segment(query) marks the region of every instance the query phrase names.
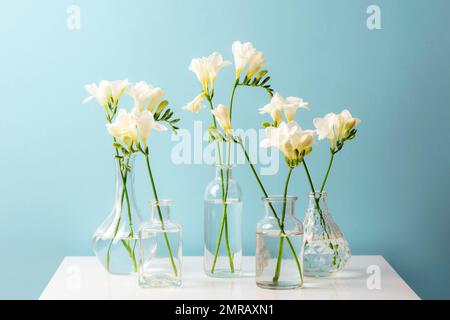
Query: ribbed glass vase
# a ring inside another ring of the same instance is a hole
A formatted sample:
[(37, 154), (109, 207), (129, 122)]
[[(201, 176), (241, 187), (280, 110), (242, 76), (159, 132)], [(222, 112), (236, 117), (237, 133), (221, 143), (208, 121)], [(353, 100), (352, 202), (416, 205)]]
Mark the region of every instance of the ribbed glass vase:
[(337, 272), (343, 269), (351, 256), (349, 244), (338, 226), (330, 214), (326, 201), (327, 195), (325, 191), (321, 193), (310, 193), (309, 198), (309, 202), (304, 221), (305, 234), (304, 245), (304, 267), (305, 275), (319, 277), (328, 276)]

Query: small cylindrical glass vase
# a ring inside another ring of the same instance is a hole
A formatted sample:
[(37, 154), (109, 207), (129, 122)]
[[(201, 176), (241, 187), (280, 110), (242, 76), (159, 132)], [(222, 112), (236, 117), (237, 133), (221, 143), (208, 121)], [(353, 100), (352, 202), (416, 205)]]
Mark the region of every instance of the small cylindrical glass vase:
[(181, 226), (173, 222), (170, 218), (170, 210), (172, 202), (169, 200), (152, 201), (152, 217), (150, 222), (143, 224), (139, 232), (139, 249), (140, 253), (138, 279), (140, 286), (144, 288), (155, 287), (177, 287), (181, 286), (182, 248), (182, 230)]
[(225, 278), (239, 276), (241, 271), (242, 257), (242, 195), (241, 190), (237, 182), (232, 178), (232, 166), (228, 165), (216, 165), (216, 177), (207, 187), (205, 191), (204, 206), (204, 271), (208, 276)]
[(294, 289), (302, 286), (303, 282), (303, 235), (304, 235), (302, 223), (295, 216), (295, 207), (296, 197), (271, 196), (263, 199), (265, 206), (265, 215), (263, 219), (258, 222), (256, 236), (256, 282), (257, 286), (267, 289)]
[(304, 221), (305, 232), (304, 245), (304, 259), (305, 275), (309, 276), (322, 277), (331, 275), (343, 269), (347, 262), (351, 256), (349, 244), (338, 226), (332, 217), (328, 209), (326, 201), (327, 194), (324, 192), (320, 193), (310, 193), (309, 198), (309, 202)]

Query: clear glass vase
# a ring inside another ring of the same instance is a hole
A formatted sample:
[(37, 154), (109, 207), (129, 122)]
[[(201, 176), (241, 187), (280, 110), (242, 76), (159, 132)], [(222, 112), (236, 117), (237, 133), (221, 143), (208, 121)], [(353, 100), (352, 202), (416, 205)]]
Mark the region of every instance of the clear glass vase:
[(242, 195), (241, 190), (238, 184), (232, 177), (232, 166), (228, 165), (216, 165), (216, 177), (207, 187), (205, 191), (204, 202), (204, 270), (206, 274), (212, 277), (232, 277), (239, 276), (241, 271), (242, 257)]
[(326, 203), (327, 194), (323, 192), (321, 193), (310, 193), (309, 198), (309, 202), (304, 221), (305, 232), (304, 247), (304, 267), (305, 275), (319, 277), (328, 276), (342, 270), (351, 256), (349, 244), (343, 235), (341, 231), (331, 216)]
[(181, 226), (171, 221), (170, 216), (170, 210), (172, 202), (169, 200), (152, 201), (152, 217), (150, 223), (143, 224), (139, 232), (139, 285), (144, 288), (155, 287), (177, 287), (181, 285), (182, 249), (182, 230)]
[(92, 241), (93, 250), (100, 262), (108, 272), (115, 274), (129, 274), (137, 272), (137, 249), (138, 233), (142, 220), (135, 200), (134, 191), (134, 165), (135, 155), (128, 157), (115, 159), (116, 169), (116, 188), (114, 204), (111, 212), (96, 230), (93, 236)]
[(303, 235), (304, 235), (302, 223), (295, 216), (295, 205), (297, 198), (289, 196), (285, 198), (282, 196), (274, 196), (263, 199), (265, 206), (265, 215), (263, 219), (258, 222), (256, 234), (256, 282), (257, 286), (267, 289), (294, 289), (302, 286), (303, 282)]

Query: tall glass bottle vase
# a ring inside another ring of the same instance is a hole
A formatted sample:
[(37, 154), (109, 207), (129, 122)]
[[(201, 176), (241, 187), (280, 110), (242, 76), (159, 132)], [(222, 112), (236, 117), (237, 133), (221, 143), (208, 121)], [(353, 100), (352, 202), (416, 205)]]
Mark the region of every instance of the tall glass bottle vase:
[(304, 248), (304, 261), (305, 275), (319, 277), (328, 276), (342, 270), (351, 256), (349, 244), (343, 235), (340, 229), (333, 219), (328, 209), (326, 202), (327, 194), (324, 192), (320, 193), (316, 192), (316, 194), (310, 192), (309, 199), (309, 203), (304, 222), (305, 231)]
[(115, 274), (129, 274), (137, 272), (138, 233), (142, 220), (135, 200), (134, 189), (134, 165), (135, 155), (125, 158), (115, 158), (116, 170), (116, 188), (114, 204), (110, 213), (96, 230), (93, 236), (92, 241), (93, 250), (100, 262), (108, 272)]
[(258, 222), (256, 236), (256, 284), (260, 287), (267, 289), (294, 289), (302, 286), (303, 282), (303, 258), (303, 237), (304, 233), (302, 223), (295, 216), (295, 205), (296, 197), (272, 196), (274, 197), (263, 198), (265, 206), (265, 215), (263, 219)]
[(170, 211), (172, 201), (168, 200), (152, 201), (152, 217), (150, 223), (143, 224), (139, 233), (139, 246), (140, 250), (139, 261), (139, 285), (142, 287), (177, 287), (181, 285), (182, 244), (182, 227), (171, 220)]
[(206, 274), (212, 277), (234, 277), (239, 275), (241, 271), (242, 255), (242, 195), (240, 187), (236, 181), (232, 178), (232, 166), (228, 165), (216, 165), (216, 177), (207, 187), (205, 191), (204, 202), (204, 269)]

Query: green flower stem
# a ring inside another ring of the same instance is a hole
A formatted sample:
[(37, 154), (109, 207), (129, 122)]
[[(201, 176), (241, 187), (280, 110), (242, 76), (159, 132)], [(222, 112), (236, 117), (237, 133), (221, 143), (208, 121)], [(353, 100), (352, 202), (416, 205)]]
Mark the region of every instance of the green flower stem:
[[(244, 146), (243, 145), (242, 141), (239, 141), (238, 144), (240, 145), (246, 159), (263, 193), (266, 198), (268, 198), (268, 194), (265, 189), (253, 165), (250, 160), (249, 156)], [(291, 241), (287, 235), (286, 239), (295, 261), (298, 269), (301, 281), (303, 281), (303, 275), (300, 262), (298, 258), (294, 248)], [(284, 226), (281, 222), (272, 204), (269, 202), (269, 206), (275, 218), (280, 229), (282, 234), (285, 234), (284, 230)]]
[(331, 151), (331, 154), (329, 163), (327, 171), (321, 187), (320, 192), (321, 193), (323, 192), (325, 185), (327, 181), (328, 177), (333, 161), (335, 153), (336, 152)]
[[(222, 235), (225, 228), (226, 245), (227, 253), (229, 259), (230, 267), (231, 272), (234, 273), (234, 264), (229, 243), (228, 230), (227, 207), (228, 179), (229, 181), (229, 166), (227, 166), (227, 181), (225, 186), (224, 181), (224, 176), (223, 171), (222, 160), (219, 142), (217, 140), (217, 146), (219, 163), (219, 167), (221, 178), (222, 199), (223, 203), (223, 209), (222, 220), (216, 246), (215, 253), (211, 270), (211, 273), (214, 273), (220, 247)], [(208, 94), (207, 99), (209, 103), (211, 111), (213, 109), (212, 100)], [(217, 123), (214, 115), (212, 115), (213, 125), (217, 130)], [(228, 163), (230, 153), (228, 148)]]
[[(127, 202), (128, 213), (130, 224), (130, 237), (134, 237), (133, 227), (131, 213), (129, 198), (126, 184), (127, 176), (127, 172), (123, 173), (119, 163), (119, 169), (123, 186), (121, 198), (121, 208), (122, 208), (124, 197), (126, 198)], [(116, 224), (113, 237), (110, 242), (108, 246), (106, 257), (106, 265), (107, 271), (110, 271), (110, 252), (114, 241), (117, 235), (121, 220), (120, 216)], [(131, 252), (129, 245), (122, 241), (122, 243), (129, 254), (132, 261), (133, 267), (134, 272), (137, 272), (137, 263), (135, 257), (134, 250)], [(111, 123), (111, 118), (107, 112), (107, 118), (109, 123)], [(119, 152), (118, 148), (115, 148), (116, 156), (119, 156)], [(117, 140), (114, 138), (114, 143)], [(118, 160), (121, 161), (123, 160)]]
[(163, 231), (164, 235), (164, 237), (168, 250), (171, 262), (175, 275), (176, 276), (178, 276), (178, 273), (176, 265), (174, 260), (173, 255), (168, 237), (166, 232), (165, 231), (164, 221), (158, 201), (159, 201), (153, 177), (150, 165), (148, 152), (145, 153), (147, 167), (151, 183), (158, 213), (159, 218), (161, 223), (161, 227)]
[(319, 202), (320, 198), (320, 194), (319, 193), (319, 198), (316, 198), (316, 194), (315, 190), (310, 174), (309, 170), (306, 163), (304, 159), (302, 160), (303, 164), (308, 180), (310, 185), (311, 191), (313, 194), (313, 198), (314, 196), (316, 210), (318, 211), (321, 223), (327, 237), (329, 239), (330, 237), (327, 230), (325, 221), (324, 219), (322, 210), (321, 210)]
[[(316, 193), (308, 168), (304, 159), (303, 158), (303, 163), (311, 189), (315, 202), (316, 209), (319, 214), (320, 220), (326, 236), (329, 241), (331, 238), (324, 218), (322, 210), (320, 206), (319, 201), (321, 197), (332, 165), (334, 157), (335, 152), (331, 149), (331, 155), (330, 160), (326, 174), (319, 193), (318, 197), (316, 197)], [(338, 252), (337, 251), (337, 247), (330, 242), (330, 245), (334, 253), (333, 264), (336, 264)]]
[(233, 106), (233, 102), (236, 89), (239, 84), (239, 79), (240, 78), (236, 79), (235, 83), (234, 83), (230, 97), (230, 101), (229, 105), (230, 109), (230, 122), (231, 122)]
[[(277, 282), (279, 279), (280, 275), (282, 258), (283, 250), (284, 238), (282, 234), (280, 237), (278, 254), (276, 267), (275, 274), (273, 278), (273, 282)], [(283, 199), (284, 200), (283, 205), (281, 223), (284, 229), (284, 223), (286, 211), (287, 199), (286, 200), (287, 194), (289, 181), (293, 170), (292, 166), (289, 170), (288, 175), (286, 179), (284, 190)]]

